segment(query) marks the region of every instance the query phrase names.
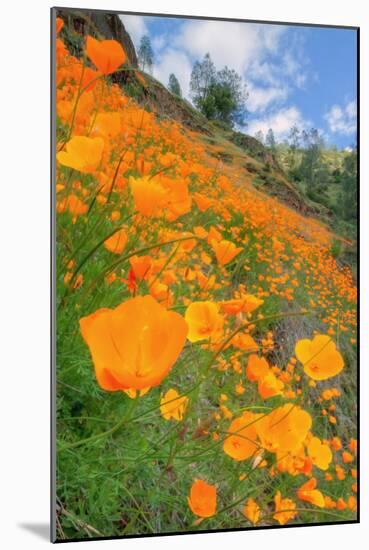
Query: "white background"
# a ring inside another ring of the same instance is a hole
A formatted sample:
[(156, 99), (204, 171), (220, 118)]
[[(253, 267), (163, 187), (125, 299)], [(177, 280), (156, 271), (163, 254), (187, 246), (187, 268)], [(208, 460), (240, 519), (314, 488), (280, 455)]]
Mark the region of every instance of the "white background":
[[(0, 83), (0, 134), (1, 142), (0, 187), (1, 259), (0, 278), (1, 304), (0, 315), (1, 429), (0, 476), (0, 545), (7, 549), (36, 549), (47, 544), (47, 528), (49, 517), (49, 197), (49, 9), (53, 5), (45, 0), (7, 1), (0, 10)], [(366, 2), (361, 0), (304, 0), (211, 1), (207, 0), (154, 0), (110, 0), (106, 2), (99, 0), (68, 0), (67, 6), (257, 19), (361, 26), (361, 120), (362, 130), (361, 209), (362, 265), (361, 296), (362, 310), (361, 331), (363, 335), (361, 365), (362, 523), (358, 525), (300, 528), (251, 532), (96, 542), (88, 543), (87, 549), (123, 546), (127, 549), (184, 549), (190, 544), (194, 549), (209, 545), (221, 548), (225, 546), (256, 548), (306, 549), (331, 547), (337, 550), (353, 547), (362, 548), (369, 538), (368, 474), (369, 468), (368, 445), (369, 434), (368, 425), (369, 396), (367, 331), (369, 286), (367, 240), (369, 234), (368, 193), (368, 114), (369, 18), (365, 10)]]

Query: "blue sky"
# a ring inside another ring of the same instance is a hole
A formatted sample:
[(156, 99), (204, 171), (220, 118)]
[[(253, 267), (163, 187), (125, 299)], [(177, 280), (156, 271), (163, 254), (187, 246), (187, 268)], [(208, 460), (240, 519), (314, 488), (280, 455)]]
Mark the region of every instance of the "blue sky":
[(144, 16), (121, 15), (121, 17), (137, 48), (142, 36), (146, 34), (150, 37), (155, 57), (153, 75), (167, 86), (169, 74), (173, 72), (180, 82), (184, 97), (189, 98), (189, 83), (192, 67), (196, 60), (201, 60), (208, 51), (217, 68), (221, 69), (226, 65), (241, 74), (248, 88), (249, 97), (246, 105), (249, 111), (248, 124), (244, 131), (252, 135), (260, 130), (265, 134), (271, 127), (280, 142), (286, 137), (291, 126), (296, 125), (301, 129), (318, 128), (327, 142), (341, 148), (348, 147), (356, 141), (356, 31), (348, 29), (339, 29), (218, 21), (212, 21)]

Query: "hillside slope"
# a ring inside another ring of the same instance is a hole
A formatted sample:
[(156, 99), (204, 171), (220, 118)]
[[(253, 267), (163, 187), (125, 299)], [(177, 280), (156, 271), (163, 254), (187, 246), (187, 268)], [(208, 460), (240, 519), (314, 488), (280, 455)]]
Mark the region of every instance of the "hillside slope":
[[(262, 144), (252, 137), (209, 121), (186, 100), (173, 94), (151, 75), (138, 70), (134, 73), (123, 73), (112, 76), (112, 80), (122, 86), (126, 92), (147, 109), (154, 112), (161, 119), (175, 120), (188, 129), (199, 132), (199, 138), (217, 158), (229, 164), (234, 161), (243, 168), (247, 180), (252, 181), (257, 189), (277, 198), (303, 214), (317, 215), (321, 212), (319, 205), (313, 204), (304, 197), (293, 182), (289, 181), (286, 175), (273, 156)], [(89, 34), (102, 38), (114, 38), (122, 45), (127, 54), (132, 67), (137, 68), (137, 56), (134, 45), (121, 20), (117, 15), (98, 12), (75, 11), (72, 15), (61, 12), (65, 25), (62, 34), (71, 53), (79, 57), (82, 51), (83, 37)]]
[(80, 40), (81, 49), (68, 50), (76, 32), (58, 22), (59, 32), (56, 44), (56, 235), (57, 519), (57, 540), (156, 534), (261, 526), (352, 521), (356, 519), (356, 286), (349, 268), (338, 263), (332, 253), (333, 234), (312, 213), (272, 157), (257, 141), (204, 120), (188, 103), (172, 96), (161, 84), (126, 62), (122, 49), (115, 58), (104, 42), (91, 49)]

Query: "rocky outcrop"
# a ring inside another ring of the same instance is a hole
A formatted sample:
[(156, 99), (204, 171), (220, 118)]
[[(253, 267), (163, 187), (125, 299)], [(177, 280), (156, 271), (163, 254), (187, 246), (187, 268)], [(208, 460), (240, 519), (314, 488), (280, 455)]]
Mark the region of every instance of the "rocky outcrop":
[(248, 154), (252, 157), (257, 159), (265, 164), (270, 166), (279, 172), (284, 173), (270, 150), (266, 149), (262, 143), (255, 138), (249, 135), (238, 132), (233, 131), (226, 137), (231, 141), (244, 150)]
[(134, 67), (138, 66), (137, 56), (134, 45), (121, 20), (117, 14), (101, 11), (58, 9), (58, 16), (64, 20), (65, 26), (63, 30), (67, 42), (71, 50), (78, 56), (82, 43), (82, 39), (88, 34), (101, 39), (113, 39), (118, 41), (122, 46), (128, 57), (130, 64)]

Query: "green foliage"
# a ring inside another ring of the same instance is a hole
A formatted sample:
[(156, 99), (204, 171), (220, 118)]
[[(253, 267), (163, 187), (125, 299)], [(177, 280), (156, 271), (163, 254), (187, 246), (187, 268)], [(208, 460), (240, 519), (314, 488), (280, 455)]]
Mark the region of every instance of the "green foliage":
[(264, 135), (262, 131), (260, 129), (255, 135), (255, 139), (256, 139), (262, 144), (264, 144)]
[(304, 147), (300, 167), (301, 176), (310, 188), (314, 188), (317, 184), (317, 183), (322, 181), (322, 177), (327, 175), (325, 164), (322, 161), (322, 151), (324, 143), (317, 129), (311, 128), (310, 132), (304, 131), (302, 133), (302, 138)]
[(151, 46), (151, 42), (149, 36), (145, 35), (141, 39), (140, 44), (138, 50), (138, 59), (139, 65), (142, 71), (146, 70), (151, 73), (154, 61), (154, 54)]
[(168, 87), (169, 91), (175, 95), (182, 97), (181, 87), (177, 78), (172, 72), (169, 77)]
[(343, 217), (345, 221), (356, 220), (357, 214), (357, 187), (356, 183), (357, 179), (357, 153), (354, 149), (344, 160), (344, 166), (341, 183), (342, 185), (343, 213)]
[[(121, 226), (128, 229), (127, 253), (142, 255), (142, 247), (151, 246), (152, 258), (168, 257), (165, 269), (178, 275), (170, 288), (174, 298), (171, 308), (184, 314), (187, 302), (207, 297), (218, 304), (233, 297), (241, 284), (250, 293), (260, 293), (265, 299), (256, 316), (253, 335), (268, 361), (282, 372), (286, 369), (299, 338), (328, 329), (322, 319), (332, 312), (355, 311), (348, 294), (337, 292), (333, 278), (322, 278), (321, 259), (328, 250), (300, 235), (310, 228), (308, 217), (282, 231), (280, 227), (291, 211), (272, 207), (269, 199), (241, 192), (250, 183), (239, 174), (233, 179), (233, 166), (223, 174), (232, 174), (234, 191), (220, 193), (212, 208), (202, 211), (195, 205), (176, 222), (167, 222), (164, 216), (155, 221), (136, 216), (131, 190), (128, 185), (107, 195), (100, 193), (101, 183), (96, 176), (58, 165), (58, 181), (66, 184), (58, 199), (59, 206), (72, 190), (81, 195), (89, 211), (75, 219), (72, 211), (58, 209), (56, 271), (57, 297), (57, 449), (58, 539), (104, 536), (124, 536), (184, 531), (251, 527), (241, 511), (248, 497), (255, 496), (263, 512), (261, 525), (270, 525), (273, 520), (273, 497), (277, 490), (295, 499), (297, 490), (306, 479), (304, 475), (276, 474), (277, 458), (267, 451), (261, 457), (267, 461), (267, 468), (256, 468), (254, 461), (235, 461), (223, 452), (222, 447), (229, 425), (229, 418), (220, 413), (221, 394), (228, 395), (227, 407), (235, 417), (247, 409), (266, 413), (283, 402), (283, 396), (275, 396), (266, 401), (259, 395), (256, 385), (245, 377), (247, 354), (225, 346), (221, 356), (227, 369), (215, 360), (214, 350), (204, 348), (204, 342), (187, 342), (181, 355), (166, 378), (143, 397), (132, 400), (121, 391), (111, 392), (102, 390), (96, 380), (92, 358), (80, 332), (79, 319), (102, 308), (112, 308), (133, 297), (127, 283), (131, 267), (128, 255), (114, 259), (116, 278), (110, 279), (111, 253), (102, 244), (113, 230)], [(130, 176), (141, 177), (137, 159), (163, 158), (167, 152), (177, 159), (176, 166), (170, 167), (159, 162), (152, 169), (183, 179), (182, 165), (188, 167), (191, 194), (200, 191), (210, 196), (219, 191), (218, 168), (214, 174), (213, 162), (205, 161), (201, 171), (202, 153), (194, 156), (194, 150), (200, 143), (192, 136), (181, 145), (157, 122), (137, 131), (128, 149), (133, 159), (119, 175), (123, 181)], [(339, 333), (339, 319), (336, 339), (345, 358), (345, 372), (333, 384), (341, 384), (342, 397), (337, 404), (336, 411), (345, 445), (355, 430), (355, 350), (350, 338), (353, 334), (351, 327)], [(164, 232), (220, 227), (223, 238), (242, 245), (242, 252), (225, 268), (217, 264), (212, 246), (207, 239), (199, 239), (194, 250), (175, 258), (178, 249), (162, 243)], [(260, 187), (278, 185), (273, 163), (265, 162), (265, 147), (253, 137), (227, 130), (240, 148), (237, 159), (227, 154), (233, 143), (225, 140), (217, 153), (257, 174)], [(336, 429), (323, 414), (318, 392), (327, 386), (309, 387), (301, 365), (296, 364), (296, 405), (303, 401), (314, 420), (314, 435), (328, 439), (337, 434)], [(218, 493), (218, 514), (195, 524), (186, 499), (195, 476), (215, 483)], [(160, 414), (160, 397), (171, 387), (189, 394), (190, 403), (183, 422), (167, 421)], [(296, 523), (329, 522), (355, 519), (354, 512), (348, 509), (341, 511), (307, 507), (301, 502)], [(351, 494), (352, 477), (329, 481), (315, 468), (321, 490), (335, 499)], [(127, 152), (127, 140), (124, 135), (108, 141), (113, 156), (100, 169), (114, 183), (118, 157), (115, 142)], [(187, 276), (202, 256), (201, 271), (207, 279), (205, 287), (188, 281)], [(70, 286), (65, 277), (70, 269), (84, 276), (81, 286)], [(142, 90), (136, 81), (124, 81), (124, 92), (139, 97)], [(135, 291), (139, 295), (150, 293), (152, 282), (140, 281)], [(105, 112), (108, 88), (104, 86), (96, 111)], [(329, 202), (335, 199), (317, 182), (315, 193)], [(220, 86), (212, 99), (226, 103), (231, 99)], [(348, 193), (355, 166), (348, 161), (345, 169)], [(217, 119), (208, 127), (226, 128), (230, 114), (224, 111), (225, 120)], [(70, 128), (65, 123), (58, 128), (58, 137), (66, 139)], [(292, 303), (283, 295), (291, 282), (295, 290)], [(342, 260), (340, 244), (332, 243), (332, 254)], [(241, 380), (247, 390), (240, 396), (235, 390)], [(269, 332), (274, 337), (270, 347), (262, 342)], [(222, 77), (224, 82), (233, 77), (227, 70)], [(296, 148), (296, 162), (305, 152)], [(212, 134), (207, 143), (219, 145)], [(332, 297), (331, 307), (326, 308), (327, 295)], [(292, 318), (293, 311), (302, 312), (304, 316)], [(239, 357), (241, 372), (232, 360)], [(112, 212), (121, 214), (119, 220), (113, 220)], [(259, 158), (256, 163), (249, 162), (250, 157)], [(216, 284), (208, 284), (214, 274)], [(282, 314), (278, 320), (267, 317)], [(237, 325), (228, 320), (230, 329)], [(253, 211), (253, 201), (259, 206)]]
[(226, 67), (217, 71), (209, 53), (207, 53), (202, 62), (196, 61), (191, 74), (190, 87), (191, 97), (195, 105), (206, 118), (223, 122), (232, 128), (236, 123), (241, 125), (245, 123), (247, 112), (245, 105), (248, 95), (246, 91), (246, 87), (242, 80), (241, 76), (235, 71)]
[(350, 151), (340, 151), (335, 147), (327, 147), (318, 130), (313, 128), (308, 131), (300, 131), (295, 125), (290, 131), (287, 141), (283, 144), (277, 144), (275, 150), (277, 159), (288, 175), (289, 179), (297, 184), (300, 191), (310, 200), (317, 204), (325, 207), (323, 211), (324, 221), (330, 224), (335, 231), (348, 238), (356, 238), (357, 208), (357, 153), (355, 148)]
[(343, 248), (342, 241), (338, 239), (334, 239), (332, 242), (330, 252), (333, 257), (336, 258), (340, 257), (342, 253)]
[(79, 57), (82, 56), (84, 47), (84, 36), (75, 32), (68, 26), (65, 24), (61, 32), (61, 35), (66, 46), (73, 56)]
[(266, 146), (271, 149), (272, 152), (274, 152), (276, 147), (276, 141), (275, 139), (273, 130), (270, 128), (269, 129), (266, 136), (265, 141)]

